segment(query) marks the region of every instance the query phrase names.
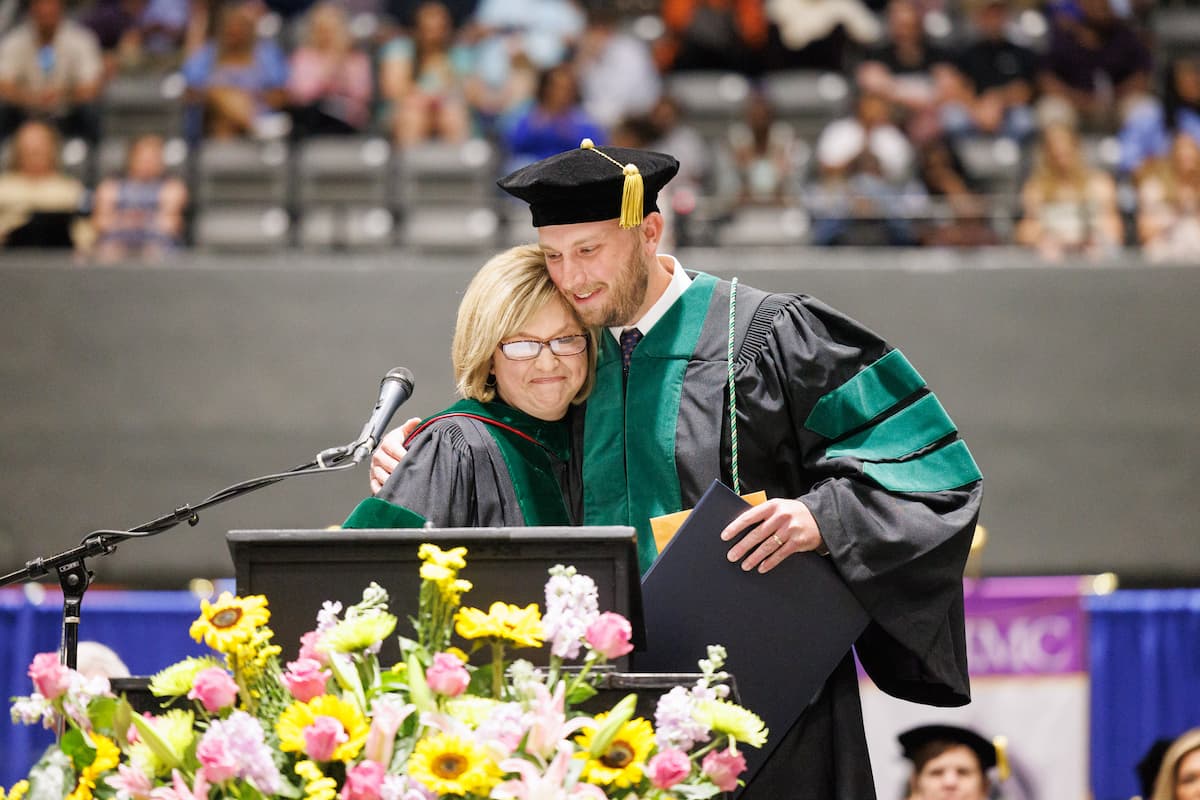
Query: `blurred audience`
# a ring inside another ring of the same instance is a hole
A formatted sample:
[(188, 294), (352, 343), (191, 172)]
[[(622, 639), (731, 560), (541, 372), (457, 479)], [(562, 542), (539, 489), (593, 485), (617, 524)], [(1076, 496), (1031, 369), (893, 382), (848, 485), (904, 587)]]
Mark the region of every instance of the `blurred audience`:
[(187, 188), (181, 180), (167, 175), (164, 160), (162, 138), (154, 133), (137, 138), (130, 146), (123, 175), (102, 180), (95, 193), (92, 221), (97, 237), (94, 256), (98, 262), (111, 263), (134, 259), (150, 262), (160, 261), (180, 245), (183, 231), (183, 217), (188, 198)]
[(1200, 144), (1188, 134), (1181, 132), (1175, 135), (1168, 157), (1156, 159), (1145, 169), (1138, 184), (1137, 234), (1146, 257), (1152, 261), (1200, 261)]
[(1037, 57), (1034, 51), (1008, 40), (1006, 32), (1011, 19), (1007, 0), (978, 0), (971, 20), (977, 37), (953, 58), (953, 69), (940, 72), (945, 81), (940, 116), (943, 131), (952, 138), (976, 134), (1005, 136), (1020, 142), (1028, 140), (1036, 131), (1036, 121), (1032, 108), (1033, 93), (1037, 70)]
[(268, 137), (286, 134), (287, 126), (281, 123), (281, 110), (287, 102), (287, 61), (280, 47), (272, 40), (259, 38), (256, 33), (258, 11), (251, 2), (234, 2), (221, 8), (215, 37), (185, 62), (182, 70), (187, 83), (187, 98), (190, 108), (186, 131), (190, 139), (198, 139), (201, 133), (217, 140), (254, 135)]
[(1081, 254), (1096, 257), (1110, 254), (1123, 243), (1123, 228), (1117, 205), (1115, 181), (1108, 174), (1086, 163), (1075, 131), (1065, 124), (1055, 123), (1044, 129), (1035, 166), (1021, 192), (1022, 218), (1017, 227), (1016, 238), (1018, 242), (1037, 251), (1042, 258), (1052, 262), (1062, 260), (1066, 255)]
[(645, 148), (674, 155), (681, 163), (673, 185), (686, 184), (699, 191), (708, 186), (712, 171), (712, 157), (710, 145), (695, 128), (681, 119), (682, 113), (679, 103), (674, 97), (664, 93), (647, 115), (647, 121), (652, 131)]
[(411, 36), (394, 38), (383, 48), (380, 59), (380, 94), (384, 104), (384, 117), (395, 142), (404, 147), (431, 140), (463, 142), (471, 133), (471, 122), (466, 99), (466, 83), (471, 71), (470, 52), (454, 42), (453, 20), (447, 7), (442, 2), (424, 2), (416, 9)]
[(44, 119), (55, 125), (65, 137), (80, 137), (95, 143), (100, 136), (97, 100), (103, 87), (103, 63), (95, 33), (65, 17), (63, 0), (30, 0), (25, 20), (0, 40), (0, 139), (9, 137), (26, 119)]
[(852, 48), (874, 45), (882, 35), (882, 27), (872, 10), (860, 0), (772, 0), (764, 5), (770, 28), (766, 61), (768, 69), (818, 69), (843, 71)]
[(100, 0), (82, 13), (81, 21), (96, 34), (103, 56), (106, 79), (119, 72), (133, 72), (143, 70), (163, 71), (178, 67), (182, 60), (182, 46), (190, 18), (189, 3), (185, 0)]
[(619, 16), (611, 10), (595, 9), (588, 12), (588, 23), (577, 48), (574, 63), (579, 79), (584, 106), (593, 119), (609, 129), (624, 117), (649, 111), (661, 95), (661, 80), (648, 45), (641, 40), (619, 29)]
[(768, 42), (768, 23), (761, 0), (663, 0), (660, 11), (666, 30), (655, 45), (655, 57), (661, 71), (723, 69), (758, 75), (763, 66)]
[(52, 248), (84, 248), (89, 244), (86, 224), (81, 225), (78, 216), (85, 197), (85, 189), (80, 181), (61, 172), (58, 165), (59, 141), (56, 130), (40, 120), (23, 123), (13, 137), (7, 169), (0, 176), (0, 240), (6, 248), (27, 247)]
[(1130, 22), (1116, 15), (1109, 0), (1078, 0), (1078, 14), (1058, 13), (1053, 18), (1050, 40), (1040, 75), (1040, 86), (1043, 96), (1038, 105), (1038, 114), (1043, 127), (1052, 123), (1079, 125), (1106, 131), (1114, 131), (1125, 114), (1149, 92), (1152, 64), (1151, 53)]
[(952, 67), (950, 53), (926, 41), (923, 22), (923, 8), (914, 0), (890, 0), (887, 7), (887, 21), (888, 43), (869, 51), (857, 71), (856, 79), (860, 90), (882, 97), (895, 107), (900, 124), (917, 145), (936, 139), (940, 132), (939, 109), (942, 99), (938, 90), (949, 80), (945, 75)]
[(1200, 800), (1200, 728), (1194, 728), (1179, 736), (1166, 751), (1154, 785), (1154, 793), (1148, 800)]
[(582, 139), (590, 138), (597, 144), (605, 143), (605, 132), (587, 113), (580, 103), (579, 89), (573, 70), (565, 64), (545, 71), (540, 77), (535, 101), (524, 114), (519, 116), (504, 137), (510, 158), (509, 168), (514, 169), (524, 165), (579, 146)]
[(290, 57), (287, 93), (292, 116), (292, 135), (297, 138), (318, 135), (354, 134), (363, 131), (370, 121), (370, 106), (373, 96), (373, 76), (369, 57), (357, 47), (349, 31), (345, 11), (334, 0), (327, 0), (316, 5), (308, 12), (305, 42), (294, 50)]
[(1162, 100), (1150, 99), (1131, 110), (1119, 134), (1121, 149), (1120, 169), (1124, 173), (1136, 173), (1149, 159), (1165, 156), (1171, 146), (1172, 131), (1180, 131), (1200, 143), (1200, 56), (1190, 55), (1174, 59), (1167, 69)]
[(808, 193), (808, 206), (813, 219), (812, 242), (818, 245), (835, 245), (879, 243), (901, 246), (913, 245), (919, 242), (912, 216), (925, 207), (927, 198), (922, 188), (912, 179), (914, 151), (907, 138), (892, 122), (890, 106), (884, 97), (864, 91), (857, 100), (854, 116), (835, 121), (822, 130), (815, 149), (819, 173), (818, 182)]
[(510, 121), (511, 115), (524, 109), (525, 103), (534, 95), (539, 73), (564, 62), (584, 31), (586, 19), (578, 5), (570, 0), (481, 0), (474, 16), (462, 32), (462, 40), (472, 48), (472, 75), (468, 83), (468, 100), (482, 133), (491, 133), (498, 126)]
[(723, 206), (761, 205), (784, 206), (794, 204), (799, 196), (803, 177), (795, 132), (791, 125), (776, 120), (774, 108), (762, 94), (753, 94), (748, 102), (744, 122), (732, 126), (728, 132), (724, 153), (718, 158), (717, 195)]
[(932, 214), (921, 227), (920, 237), (922, 244), (939, 247), (972, 247), (998, 244), (999, 240), (989, 221), (989, 202), (971, 189), (961, 162), (950, 143), (945, 138), (930, 143), (921, 149), (918, 160), (917, 171), (924, 188), (932, 200), (940, 200), (945, 204), (940, 213)]

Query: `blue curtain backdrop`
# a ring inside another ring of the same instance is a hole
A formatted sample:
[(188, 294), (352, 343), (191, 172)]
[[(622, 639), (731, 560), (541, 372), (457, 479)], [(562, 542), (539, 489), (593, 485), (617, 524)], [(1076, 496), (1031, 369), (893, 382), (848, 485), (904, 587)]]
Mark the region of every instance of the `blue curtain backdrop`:
[(1139, 792), (1133, 767), (1157, 737), (1174, 737), (1192, 727), (1200, 726), (1200, 590), (1164, 590), (1160, 591), (1123, 591), (1087, 599), (1090, 620), (1091, 700), (1091, 780), (1096, 800), (1126, 800)]
[[(199, 600), (188, 592), (112, 592), (93, 590), (84, 599), (79, 631), (81, 640), (97, 641), (114, 649), (134, 675), (149, 675), (189, 655), (200, 655), (209, 651), (189, 638), (188, 630), (199, 611)], [(53, 738), (51, 731), (12, 723), (8, 710), (10, 697), (29, 694), (34, 690), (26, 672), (34, 655), (40, 652), (58, 652), (62, 613), (61, 595), (48, 592), (43, 603), (33, 605), (18, 591), (0, 591), (0, 690), (5, 712), (0, 718), (0, 782), (9, 787), (24, 776)]]

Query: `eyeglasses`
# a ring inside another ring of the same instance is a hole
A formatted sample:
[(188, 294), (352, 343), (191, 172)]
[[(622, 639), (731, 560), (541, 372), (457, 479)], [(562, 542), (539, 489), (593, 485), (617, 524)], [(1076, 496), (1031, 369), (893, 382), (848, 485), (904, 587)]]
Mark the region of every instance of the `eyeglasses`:
[(520, 340), (500, 343), (499, 347), (504, 356), (510, 360), (531, 360), (536, 358), (542, 353), (542, 348), (548, 346), (551, 352), (557, 356), (570, 356), (580, 354), (588, 348), (588, 337), (583, 334), (577, 334), (546, 340)]

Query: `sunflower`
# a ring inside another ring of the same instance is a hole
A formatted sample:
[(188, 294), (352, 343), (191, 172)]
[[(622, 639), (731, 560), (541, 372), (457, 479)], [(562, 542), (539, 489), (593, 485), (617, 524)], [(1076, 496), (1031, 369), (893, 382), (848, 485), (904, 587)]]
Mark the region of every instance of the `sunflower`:
[(333, 751), (332, 760), (348, 761), (357, 755), (365, 743), (369, 730), (369, 724), (356, 707), (335, 696), (326, 694), (318, 696), (307, 702), (294, 702), (284, 710), (276, 724), (276, 730), (282, 751), (304, 753), (306, 745), (305, 729), (314, 723), (317, 717), (327, 717), (339, 722), (349, 738)]
[(408, 771), (410, 776), (438, 795), (465, 795), (469, 793), (486, 796), (499, 781), (502, 775), (497, 765), (484, 749), (469, 739), (451, 734), (442, 733), (418, 742), (408, 762)]
[(477, 608), (461, 608), (456, 615), (456, 631), (466, 639), (492, 638), (505, 640), (513, 643), (518, 647), (540, 647), (544, 639), (539, 610), (536, 604), (532, 603), (523, 608), (498, 601), (492, 604), (486, 614)]
[(596, 715), (594, 723), (584, 728), (578, 739), (580, 750), (574, 757), (585, 761), (581, 777), (589, 783), (600, 785), (613, 785), (618, 788), (627, 788), (641, 781), (646, 763), (654, 744), (654, 732), (651, 724), (644, 718), (634, 718), (622, 725), (603, 754), (594, 759), (589, 753), (593, 737), (603, 726), (608, 713)]
[(722, 700), (710, 699), (698, 702), (692, 716), (699, 722), (715, 733), (727, 735), (736, 741), (760, 748), (766, 743), (768, 732), (762, 719), (752, 712), (736, 704)]
[(66, 800), (92, 800), (97, 778), (118, 765), (120, 752), (115, 743), (110, 739), (102, 735), (94, 733), (90, 735), (95, 746), (95, 754), (92, 762), (81, 770), (78, 783), (75, 789), (66, 796)]
[(267, 598), (261, 594), (243, 598), (233, 596), (228, 592), (222, 592), (215, 605), (203, 600), (201, 614), (191, 625), (190, 634), (195, 641), (203, 639), (208, 646), (219, 652), (228, 653), (240, 643), (250, 639), (256, 628), (266, 625), (270, 616), (267, 606)]

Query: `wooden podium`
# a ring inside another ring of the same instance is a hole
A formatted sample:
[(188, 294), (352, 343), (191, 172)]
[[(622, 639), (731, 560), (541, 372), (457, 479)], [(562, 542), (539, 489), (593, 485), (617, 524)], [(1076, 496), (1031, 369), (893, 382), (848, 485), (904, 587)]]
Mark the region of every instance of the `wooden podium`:
[[(610, 527), (566, 527), (427, 529), (237, 530), (228, 533), (227, 542), (234, 564), (238, 595), (264, 594), (269, 600), (272, 630), (286, 660), (297, 656), (300, 635), (314, 628), (323, 601), (341, 601), (345, 607), (360, 601), (362, 590), (373, 580), (390, 594), (390, 611), (400, 619), (397, 634), (413, 635), (407, 619), (416, 616), (420, 583), (418, 547), (429, 541), (443, 549), (465, 546), (467, 566), (459, 575), (474, 585), (463, 598), (464, 605), (485, 609), (498, 599), (521, 606), (536, 602), (544, 611), (544, 588), (550, 568), (557, 564), (570, 565), (597, 582), (599, 609), (617, 612), (632, 621), (635, 645), (644, 642), (634, 529), (615, 525)], [(379, 658), (389, 664), (400, 656), (395, 636), (391, 636)], [(516, 651), (522, 657), (546, 661), (547, 650)]]

